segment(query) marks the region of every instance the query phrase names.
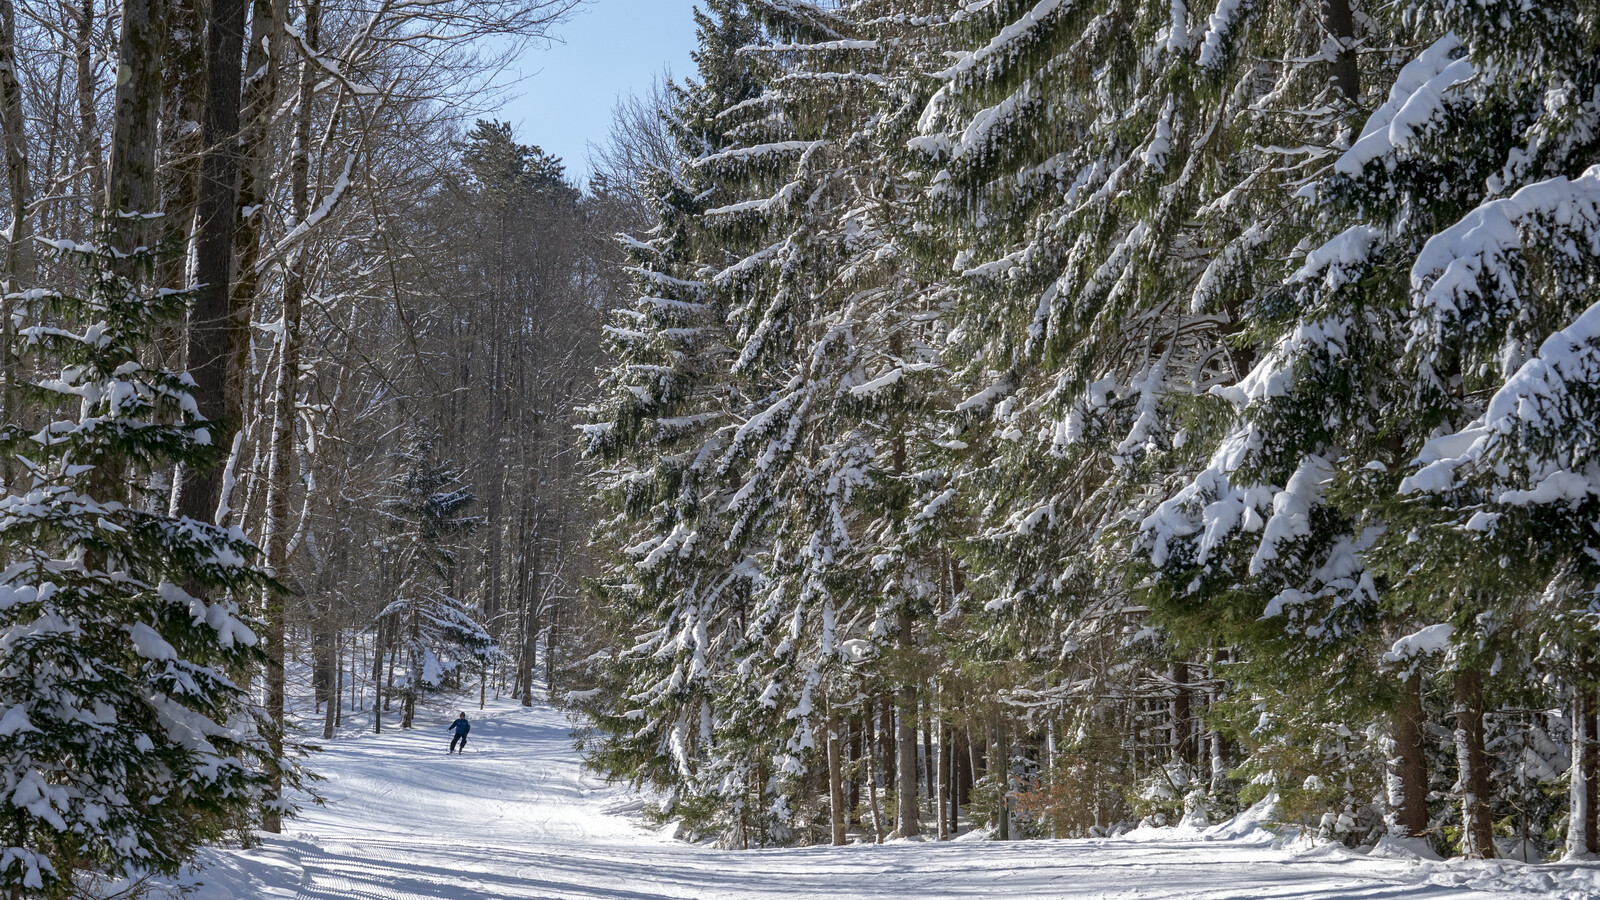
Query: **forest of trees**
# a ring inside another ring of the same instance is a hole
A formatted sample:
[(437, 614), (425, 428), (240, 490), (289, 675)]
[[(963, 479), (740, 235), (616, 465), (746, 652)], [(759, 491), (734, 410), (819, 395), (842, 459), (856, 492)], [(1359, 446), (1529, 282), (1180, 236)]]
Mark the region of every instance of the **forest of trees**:
[(1584, 857), (1595, 849), (1600, 681), (1600, 304), (1600, 20), (1588, 3), (1502, 0), (840, 0), (703, 0), (695, 73), (619, 109), (618, 140), (602, 159), (631, 170), (650, 224), (625, 241), (634, 298), (604, 328), (609, 360), (580, 432), (599, 504), (591, 610), (613, 634), (574, 696), (596, 725), (582, 740), (594, 766), (659, 791), (658, 814), (726, 847), (873, 840), (986, 826), (999, 838), (1100, 835), (1131, 824), (1213, 823), (1268, 797), (1279, 819), (1352, 846), (1406, 837), (1464, 856)]
[[(0, 123), (6, 203), (0, 367), (0, 717), (0, 895), (73, 897), (102, 879), (176, 871), (202, 843), (280, 829), (314, 766), (301, 748), (357, 710), (376, 728), (409, 727), (419, 699), (436, 690), (533, 699), (533, 682), (561, 674), (563, 636), (593, 627), (578, 599), (591, 520), (573, 430), (573, 400), (594, 393), (602, 316), (628, 294), (615, 233), (640, 226), (638, 201), (607, 189), (581, 190), (558, 161), (485, 116), (502, 95), (505, 62), (552, 35), (577, 0), (71, 0), (0, 0)], [(316, 718), (293, 706), (302, 689), (317, 699)]]
[(1220, 822), (1254, 804), (1309, 834), (1359, 847), (1389, 838), (1469, 857), (1588, 858), (1600, 835), (1600, 16), (1578, 0), (697, 0), (695, 71), (621, 99), (586, 180), (493, 117), (507, 63), (585, 4), (570, 0), (0, 0), (0, 282), (0, 895), (59, 898), (184, 865), (203, 844), (278, 831), (315, 790), (315, 742), (347, 729), (413, 728), (432, 699), (570, 703), (589, 765), (652, 791), (653, 814), (724, 848), (954, 836), (983, 828), (999, 840)]

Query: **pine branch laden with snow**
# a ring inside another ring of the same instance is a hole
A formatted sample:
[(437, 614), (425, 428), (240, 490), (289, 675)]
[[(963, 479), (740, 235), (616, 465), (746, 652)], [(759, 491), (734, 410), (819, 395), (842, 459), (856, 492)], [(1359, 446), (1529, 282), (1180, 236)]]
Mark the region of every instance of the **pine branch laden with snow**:
[(85, 266), (87, 287), (82, 295), (37, 290), (18, 298), (34, 321), (17, 330), (22, 351), (57, 367), (58, 374), (32, 385), (40, 408), (63, 414), (32, 434), (8, 422), (0, 439), (22, 471), (0, 505), (0, 719), (0, 779), (11, 810), (0, 829), (5, 846), (0, 886), (30, 896), (57, 892), (86, 863), (104, 873), (173, 872), (205, 841), (253, 821), (269, 772), (281, 764), (270, 756), (254, 704), (243, 686), (261, 662), (255, 633), (233, 598), (252, 590), (275, 589), (254, 562), (258, 552), (239, 531), (165, 515), (165, 500), (139, 494), (150, 470), (179, 461), (192, 466), (216, 464), (207, 423), (197, 415), (188, 376), (145, 365), (155, 330), (182, 314), (186, 293), (146, 290), (119, 272), (149, 266), (148, 256), (124, 260), (94, 245), (56, 241), (55, 250)]

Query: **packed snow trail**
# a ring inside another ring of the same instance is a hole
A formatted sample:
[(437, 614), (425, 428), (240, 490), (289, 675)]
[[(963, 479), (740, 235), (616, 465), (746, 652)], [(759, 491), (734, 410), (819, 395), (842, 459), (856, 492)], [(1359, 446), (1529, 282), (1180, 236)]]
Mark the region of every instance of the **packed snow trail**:
[(311, 759), (327, 805), (309, 808), (289, 826), (292, 834), (252, 851), (209, 851), (197, 900), (654, 900), (658, 898), (957, 898), (983, 897), (1184, 900), (1400, 900), (1456, 900), (1460, 898), (1579, 898), (1600, 896), (1600, 870), (1522, 866), (1514, 863), (1436, 863), (1363, 857), (1336, 847), (1294, 854), (1262, 840), (1171, 839), (1147, 830), (1121, 840), (915, 843), (726, 852), (674, 841), (641, 825), (632, 796), (583, 771), (563, 713), (543, 704), (528, 708), (498, 702), (474, 717), (469, 746), (464, 755), (446, 756), (452, 710), (420, 715), (417, 730), (379, 734), (346, 734)]

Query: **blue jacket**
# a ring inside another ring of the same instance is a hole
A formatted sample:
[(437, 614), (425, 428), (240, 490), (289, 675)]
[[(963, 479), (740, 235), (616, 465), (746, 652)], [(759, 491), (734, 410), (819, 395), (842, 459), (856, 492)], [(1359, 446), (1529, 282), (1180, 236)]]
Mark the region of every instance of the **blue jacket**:
[(457, 736), (466, 736), (470, 730), (470, 724), (465, 718), (461, 718), (454, 721), (448, 728), (454, 731)]

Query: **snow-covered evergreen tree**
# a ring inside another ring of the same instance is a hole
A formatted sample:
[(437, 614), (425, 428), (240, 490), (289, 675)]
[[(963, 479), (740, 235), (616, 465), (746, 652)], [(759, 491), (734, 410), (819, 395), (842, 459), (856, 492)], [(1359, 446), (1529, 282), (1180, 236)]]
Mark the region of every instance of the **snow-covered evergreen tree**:
[(41, 428), (5, 423), (0, 443), (20, 471), (0, 503), (0, 740), (0, 780), (9, 810), (0, 820), (0, 886), (11, 896), (67, 896), (81, 870), (113, 875), (175, 871), (201, 843), (250, 823), (273, 761), (257, 728), (261, 720), (244, 686), (261, 661), (255, 634), (234, 599), (271, 586), (255, 563), (258, 553), (241, 532), (170, 515), (168, 496), (146, 492), (151, 474), (174, 463), (203, 467), (217, 462), (208, 424), (197, 415), (190, 378), (155, 365), (154, 333), (182, 316), (189, 294), (145, 287), (149, 253), (128, 257), (101, 246), (57, 241), (56, 253), (83, 265), (82, 289), (37, 290), (13, 297), (23, 318), (17, 353), (56, 373), (31, 384), (34, 409), (52, 411)]
[[(819, 808), (798, 792), (825, 765), (823, 742), (844, 717), (863, 713), (862, 700), (894, 697), (898, 770), (896, 832), (918, 833), (916, 720), (928, 672), (923, 658), (934, 613), (942, 611), (947, 558), (935, 538), (949, 495), (942, 471), (929, 464), (939, 426), (934, 410), (944, 381), (936, 350), (943, 336), (933, 279), (910, 247), (910, 208), (920, 193), (905, 175), (905, 143), (923, 98), (920, 74), (934, 63), (925, 15), (942, 4), (887, 1), (847, 3), (830, 10), (808, 4), (753, 2), (773, 41), (747, 50), (771, 86), (759, 101), (782, 128), (781, 141), (709, 162), (742, 172), (761, 214), (751, 221), (743, 259), (718, 275), (727, 285), (767, 307), (758, 326), (741, 330), (740, 366), (763, 366), (781, 386), (740, 434), (752, 470), (740, 500), (774, 509), (772, 550), (762, 561), (766, 587), (758, 596), (761, 652), (749, 660), (763, 706), (781, 713), (783, 742), (776, 762), (795, 794), (785, 809), (810, 824), (820, 824)], [(773, 320), (788, 323), (783, 334), (767, 333)]]
[[(1198, 822), (1243, 801), (1277, 792), (1280, 812), (1348, 843), (1407, 833), (1477, 856), (1495, 853), (1490, 823), (1514, 812), (1529, 835), (1567, 824), (1567, 853), (1592, 849), (1582, 810), (1593, 790), (1595, 560), (1591, 297), (1596, 257), (1594, 20), (1566, 4), (1514, 15), (1509, 4), (1435, 0), (1403, 8), (1354, 0), (1254, 3), (878, 0), (720, 0), (702, 17), (701, 80), (679, 88), (669, 117), (681, 158), (651, 184), (657, 227), (631, 245), (642, 299), (608, 332), (618, 361), (585, 438), (615, 515), (597, 535), (618, 557), (598, 589), (638, 639), (606, 664), (618, 704), (601, 707), (596, 764), (673, 790), (673, 814), (737, 841), (821, 839), (824, 807), (842, 839), (842, 783), (899, 792), (893, 814), (863, 796), (880, 834), (920, 818), (917, 724), (937, 733), (940, 765), (967, 751), (968, 816), (1008, 835), (1010, 810), (1026, 795), (1018, 833), (1074, 833), (1133, 815)], [(1554, 703), (1573, 711), (1554, 723), (1526, 713)], [(842, 765), (841, 734), (862, 745)]]
[(403, 572), (396, 597), (378, 614), (382, 624), (397, 641), (406, 661), (406, 675), (398, 687), (403, 699), (402, 727), (411, 727), (417, 703), (425, 693), (458, 678), (463, 665), (478, 673), (498, 657), (498, 647), (472, 607), (460, 598), (456, 580), (457, 560), (455, 546), (482, 521), (465, 513), (477, 500), (450, 463), (436, 459), (432, 441), (418, 436), (398, 455), (401, 465), (393, 496), (384, 503), (391, 526), (390, 545)]
[[(1560, 636), (1591, 602), (1573, 563), (1584, 540), (1563, 516), (1583, 502), (1556, 489), (1568, 449), (1589, 443), (1573, 406), (1551, 417), (1515, 400), (1524, 366), (1543, 372), (1535, 347), (1569, 360), (1594, 271), (1583, 175), (1595, 152), (1593, 93), (1592, 22), (1568, 6), (1546, 6), (1531, 15), (1508, 15), (1501, 6), (1445, 2), (1401, 14), (1367, 9), (1364, 19), (1382, 40), (1414, 47), (1345, 149), (1300, 197), (1311, 203), (1318, 237), (1305, 244), (1299, 268), (1252, 305), (1267, 350), (1248, 377), (1220, 392), (1240, 410), (1205, 470), (1144, 523), (1149, 559), (1167, 571), (1170, 605), (1214, 615), (1220, 587), (1243, 622), (1253, 603), (1261, 621), (1244, 629), (1262, 670), (1304, 660), (1305, 684), (1341, 684), (1326, 697), (1389, 696), (1385, 737), (1367, 753), (1366, 771), (1389, 758), (1388, 803), (1400, 826), (1412, 832), (1444, 825), (1467, 855), (1495, 855), (1491, 826), (1513, 786), (1495, 782), (1512, 760), (1495, 757), (1496, 701), (1525, 701), (1542, 665), (1572, 679), (1575, 647)], [(1454, 809), (1429, 809), (1423, 716), (1446, 703), (1453, 726)], [(1288, 692), (1268, 707), (1284, 719), (1316, 707), (1315, 689)], [(1345, 718), (1312, 715), (1348, 731), (1365, 711), (1346, 707)], [(1545, 387), (1537, 404), (1569, 402)]]
[[(967, 398), (956, 405), (961, 495), (982, 525), (962, 549), (987, 620), (981, 645), (998, 659), (1031, 658), (1028, 690), (1089, 721), (1105, 713), (1072, 699), (1153, 693), (1171, 705), (1172, 752), (1193, 770), (1202, 760), (1190, 712), (1201, 692), (1189, 684), (1190, 664), (1209, 661), (1214, 635), (1175, 633), (1185, 646), (1171, 651), (1143, 640), (1144, 606), (1126, 592), (1120, 534), (1169, 479), (1192, 469), (1219, 417), (1208, 390), (1240, 378), (1252, 360), (1242, 308), (1261, 272), (1295, 245), (1303, 226), (1283, 200), (1329, 156), (1352, 98), (1324, 70), (1344, 73), (1351, 56), (1328, 12), (1342, 4), (1220, 4), (1211, 16), (1185, 4), (1041, 2), (976, 4), (953, 17), (969, 48), (946, 69), (913, 145), (927, 155), (932, 173), (925, 229), (941, 239), (963, 297), (945, 356)], [(1138, 664), (1105, 666), (1091, 646)], [(1307, 65), (1321, 51), (1331, 66)]]
[(729, 466), (721, 464), (739, 424), (753, 413), (749, 378), (735, 378), (729, 299), (707, 282), (729, 261), (710, 229), (711, 211), (734, 202), (735, 187), (719, 177), (716, 166), (694, 166), (692, 161), (760, 143), (761, 123), (752, 103), (763, 89), (737, 51), (759, 39), (759, 26), (738, 0), (711, 0), (696, 15), (701, 43), (694, 56), (700, 78), (672, 87), (673, 108), (664, 112), (683, 165), (655, 173), (645, 187), (657, 223), (651, 231), (627, 242), (640, 299), (605, 330), (614, 363), (584, 430), (585, 451), (601, 465), (596, 486), (615, 514), (600, 527), (599, 538), (616, 556), (597, 584), (612, 614), (638, 641), (614, 654), (607, 673), (622, 701), (596, 718), (604, 738), (592, 749), (595, 761), (611, 771), (669, 791), (669, 811), (698, 827), (723, 829), (730, 811), (737, 823), (748, 824), (747, 807), (761, 808), (751, 792), (764, 795), (763, 753), (716, 751), (734, 729), (751, 730), (724, 717), (729, 689), (738, 689), (733, 659), (749, 621), (751, 593), (762, 580), (750, 546), (764, 533), (749, 517), (737, 528), (726, 511), (735, 493)]

